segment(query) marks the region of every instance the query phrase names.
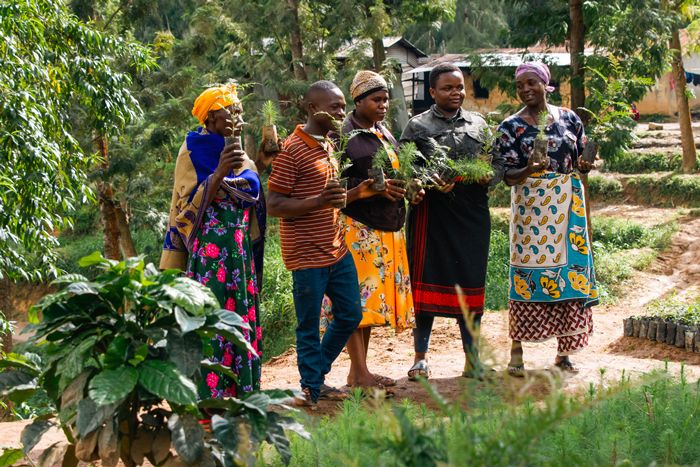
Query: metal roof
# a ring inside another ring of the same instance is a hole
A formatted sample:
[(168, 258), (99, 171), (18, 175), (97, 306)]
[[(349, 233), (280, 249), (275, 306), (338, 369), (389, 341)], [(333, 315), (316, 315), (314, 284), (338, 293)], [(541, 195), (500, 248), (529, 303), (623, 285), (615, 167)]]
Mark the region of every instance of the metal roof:
[[(480, 66), (501, 67), (516, 67), (524, 62), (531, 61), (543, 61), (551, 66), (570, 66), (570, 54), (567, 52), (525, 52), (516, 53), (488, 52), (478, 54), (481, 60)], [(440, 63), (451, 63), (461, 68), (467, 68), (471, 66), (470, 56), (461, 54), (447, 54), (433, 59), (427, 63), (405, 73), (408, 74), (416, 74), (428, 72)], [(586, 50), (585, 55), (590, 55), (591, 51)]]

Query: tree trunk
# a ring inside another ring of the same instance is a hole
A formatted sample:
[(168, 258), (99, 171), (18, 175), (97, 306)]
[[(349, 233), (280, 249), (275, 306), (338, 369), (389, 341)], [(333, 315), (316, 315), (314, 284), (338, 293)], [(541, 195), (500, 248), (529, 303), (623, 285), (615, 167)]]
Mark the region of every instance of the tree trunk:
[[(12, 284), (8, 278), (6, 277), (0, 279), (0, 310), (8, 321), (12, 320), (14, 316), (14, 311), (12, 305), (11, 296)], [(2, 335), (1, 351), (7, 353), (11, 352), (13, 347), (13, 338), (12, 333), (9, 333)]]
[(121, 247), (122, 253), (125, 258), (137, 256), (137, 252), (134, 243), (133, 238), (130, 231), (128, 218), (126, 214), (126, 207), (119, 203), (114, 202), (115, 212), (117, 220), (119, 232), (119, 242)]
[(676, 84), (675, 89), (681, 136), (681, 142), (683, 154), (682, 169), (684, 173), (692, 173), (695, 168), (697, 155), (694, 140), (688, 98), (686, 91), (685, 71), (682, 60), (682, 52), (679, 33), (678, 29), (674, 29), (670, 42), (670, 47), (672, 51), (672, 73)]
[(113, 190), (110, 183), (100, 182), (98, 188), (100, 209), (103, 225), (103, 239), (104, 253), (106, 258), (110, 259), (121, 260), (120, 245), (120, 228), (115, 205), (113, 198)]
[(383, 37), (373, 37), (372, 41), (373, 59), (375, 71), (379, 73), (382, 69), (383, 65), (386, 60), (386, 55), (383, 42)]
[[(113, 259), (117, 260), (121, 259), (120, 248), (120, 230), (114, 200), (113, 189), (110, 183), (102, 181), (97, 184), (99, 199), (100, 210), (103, 224), (103, 230), (104, 236), (103, 240), (105, 257), (109, 259)], [(106, 136), (99, 136), (97, 140), (100, 152), (103, 159), (103, 164), (105, 168), (108, 164), (108, 144)]]
[(297, 80), (304, 81), (308, 80), (304, 64), (304, 59), (302, 37), (299, 19), (299, 4), (298, 0), (287, 0), (287, 4), (292, 22), (291, 25), (290, 42), (293, 64), (294, 75)]
[(583, 14), (583, 0), (569, 0), (569, 8), (571, 25), (570, 34), (570, 52), (571, 62), (570, 66), (571, 76), (571, 108), (586, 122), (589, 116), (581, 109), (585, 104), (584, 73), (584, 62), (585, 30)]
[(408, 123), (409, 118), (408, 113), (402, 80), (402, 67), (399, 63), (395, 71), (395, 78), (392, 84), (391, 94), (392, 102), (391, 104), (394, 109), (393, 114), (393, 129), (400, 130), (405, 128)]

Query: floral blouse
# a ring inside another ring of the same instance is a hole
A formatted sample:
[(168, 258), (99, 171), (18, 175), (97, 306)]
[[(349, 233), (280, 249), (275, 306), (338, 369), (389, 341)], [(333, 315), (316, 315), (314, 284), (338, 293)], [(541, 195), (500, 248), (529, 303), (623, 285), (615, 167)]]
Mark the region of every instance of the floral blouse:
[[(549, 170), (565, 174), (572, 172), (577, 166), (578, 156), (582, 154), (586, 139), (583, 124), (579, 117), (569, 109), (557, 107), (559, 115), (557, 120), (544, 128), (548, 139), (548, 155), (551, 161)], [(510, 169), (514, 168), (518, 169), (526, 166), (531, 152), (534, 146), (534, 140), (539, 132), (538, 128), (531, 125), (518, 115), (513, 115), (504, 120), (499, 126), (498, 131), (499, 136), (494, 147), (494, 152), (504, 158), (505, 168)]]

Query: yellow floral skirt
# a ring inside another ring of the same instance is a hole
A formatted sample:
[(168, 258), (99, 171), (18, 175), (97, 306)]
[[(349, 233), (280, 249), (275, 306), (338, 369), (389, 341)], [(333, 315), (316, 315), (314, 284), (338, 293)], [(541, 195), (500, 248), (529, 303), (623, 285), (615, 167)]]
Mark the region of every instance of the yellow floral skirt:
[[(347, 216), (343, 216), (342, 220), (345, 232), (345, 241), (353, 257), (357, 269), (363, 314), (359, 328), (390, 325), (398, 332), (415, 327), (415, 318), (404, 232), (387, 232), (373, 229)], [(324, 296), (321, 314), (321, 327), (324, 331), (332, 318), (331, 301)]]

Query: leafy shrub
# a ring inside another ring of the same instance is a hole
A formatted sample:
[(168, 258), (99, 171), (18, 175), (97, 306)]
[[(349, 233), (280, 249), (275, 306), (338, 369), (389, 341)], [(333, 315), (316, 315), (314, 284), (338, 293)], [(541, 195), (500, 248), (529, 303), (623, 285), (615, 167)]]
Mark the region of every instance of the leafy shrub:
[(617, 180), (610, 178), (597, 175), (590, 175), (588, 178), (588, 190), (589, 196), (593, 199), (597, 199), (609, 201), (620, 198), (623, 192), (622, 184)]
[[(268, 441), (280, 450), (284, 459), (289, 456), (285, 427), (305, 433), (301, 426), (275, 412), (269, 412), (268, 407), (286, 400), (290, 394), (280, 391), (257, 392), (238, 398), (198, 400), (195, 383), (203, 371), (215, 371), (236, 380), (236, 375), (230, 369), (205, 357), (211, 354), (206, 342), (219, 335), (239, 348), (256, 353), (242, 334), (250, 328), (239, 315), (223, 310), (210, 290), (197, 282), (180, 276), (179, 271), (158, 272), (152, 264), (146, 265), (139, 257), (120, 262), (107, 260), (96, 253), (81, 260), (81, 267), (93, 266), (102, 271), (91, 281), (77, 274), (63, 276), (55, 282), (66, 286), (58, 292), (45, 297), (29, 311), (36, 342), (42, 345), (44, 361), (38, 362), (35, 357), (11, 355), (0, 363), (0, 394), (19, 404), (38, 392), (47, 395), (54, 407), (60, 424), (71, 442), (66, 459), (74, 457), (87, 462), (101, 459), (104, 465), (115, 465), (120, 458), (127, 466), (140, 465), (145, 457), (154, 465), (170, 462), (227, 466), (249, 461), (262, 441)], [(26, 454), (55, 422), (40, 417), (25, 428), (21, 436)], [(213, 434), (207, 435), (196, 419), (207, 410), (219, 411), (211, 419)], [(178, 456), (170, 453), (171, 442)], [(48, 450), (60, 449), (55, 445)]]
[(504, 183), (499, 183), (489, 191), (489, 206), (494, 207), (509, 207), (511, 200), (511, 188)]
[(677, 297), (655, 300), (650, 303), (646, 306), (646, 315), (676, 322), (687, 325), (695, 326), (700, 324), (700, 295), (693, 300), (685, 301), (681, 300)]
[(261, 292), (261, 324), (263, 331), (263, 345), (266, 359), (272, 358), (286, 351), (295, 341), (294, 331), (296, 324), (296, 318), (292, 293), (292, 277), (290, 272), (286, 269), (282, 260), (280, 243), (277, 231), (278, 219), (270, 219), (269, 228), (265, 247), (264, 270), (264, 285)]
[(607, 250), (612, 248), (619, 249), (631, 249), (649, 247), (658, 250), (662, 250), (669, 245), (671, 237), (678, 227), (675, 222), (657, 225), (652, 227), (646, 227), (640, 224), (624, 219), (612, 217), (592, 217), (592, 224), (594, 241), (602, 243)]
[(507, 309), (508, 305), (509, 265), (510, 248), (508, 234), (501, 231), (492, 229), (490, 243), (485, 292), (485, 309), (490, 310), (498, 310)]
[(700, 175), (672, 175), (661, 177), (649, 175), (641, 175), (641, 176), (630, 178), (627, 185), (634, 190), (636, 198), (645, 203), (653, 205), (666, 206), (677, 206), (700, 207)]
[[(682, 157), (679, 153), (671, 155), (662, 153), (645, 153), (628, 151), (615, 154), (605, 159), (603, 170), (607, 172), (615, 172), (629, 174), (634, 174), (658, 172), (669, 171), (680, 171), (682, 163)], [(700, 160), (696, 165), (697, 169), (700, 169)]]

